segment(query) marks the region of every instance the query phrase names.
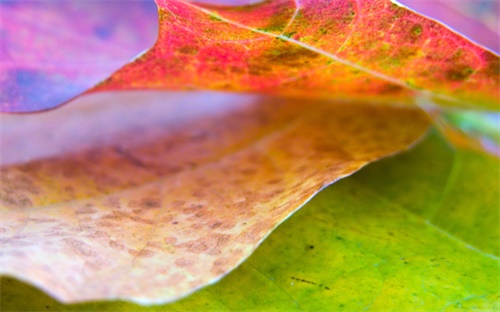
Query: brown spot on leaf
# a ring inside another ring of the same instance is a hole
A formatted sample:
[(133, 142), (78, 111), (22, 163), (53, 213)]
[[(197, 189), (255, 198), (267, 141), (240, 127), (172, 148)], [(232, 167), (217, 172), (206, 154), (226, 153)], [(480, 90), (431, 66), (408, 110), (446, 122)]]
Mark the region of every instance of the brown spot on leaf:
[(153, 257), (156, 253), (154, 251), (146, 249), (144, 249), (139, 252), (138, 257), (144, 258), (148, 258)]
[(124, 247), (123, 244), (121, 244), (115, 241), (110, 241), (109, 244), (110, 247), (117, 250), (123, 250)]
[(423, 30), (422, 25), (420, 24), (416, 24), (412, 26), (410, 30), (410, 34), (411, 34), (413, 38), (417, 38), (418, 37), (422, 34)]
[(175, 237), (168, 237), (164, 239), (165, 244), (172, 245), (176, 244), (177, 242), (177, 238)]
[(213, 221), (215, 222), (210, 222), (209, 227), (213, 229), (220, 227), (222, 224), (222, 222), (218, 221)]
[(194, 264), (194, 262), (195, 261), (184, 258), (180, 258), (176, 260), (175, 263), (177, 266), (184, 267), (190, 266)]
[(181, 46), (178, 51), (181, 53), (186, 54), (192, 55), (196, 55), (198, 52), (198, 48), (193, 46)]
[(135, 257), (136, 256), (139, 254), (139, 251), (133, 249), (129, 249), (128, 252), (129, 254)]
[(451, 81), (458, 82), (464, 81), (475, 71), (469, 66), (457, 66), (446, 71), (446, 78)]
[(136, 216), (132, 217), (129, 218), (134, 221), (139, 223), (151, 225), (155, 224), (155, 220), (150, 219), (146, 219)]
[(84, 206), (77, 209), (76, 214), (93, 214), (97, 212), (98, 211), (94, 208), (88, 206)]

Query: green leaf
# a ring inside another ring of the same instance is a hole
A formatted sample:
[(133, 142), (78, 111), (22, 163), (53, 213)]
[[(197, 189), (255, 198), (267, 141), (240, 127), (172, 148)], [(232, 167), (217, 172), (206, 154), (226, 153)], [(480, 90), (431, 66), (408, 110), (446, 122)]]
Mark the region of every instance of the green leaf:
[(27, 285), (5, 277), (2, 281), (2, 311), (17, 310), (45, 311), (56, 310), (172, 311), (213, 310), (287, 310), (345, 310), (349, 311), (372, 310), (394, 311), (415, 310), (441, 310), (470, 309), (495, 310), (499, 309), (499, 212), (500, 169), (498, 158), (470, 151), (451, 149), (436, 133), (431, 133), (421, 144), (411, 151), (369, 166), (353, 176), (337, 183), (325, 190), (278, 228), (245, 263), (218, 283), (202, 290), (174, 304), (145, 308), (123, 302), (91, 303), (76, 305), (62, 305)]

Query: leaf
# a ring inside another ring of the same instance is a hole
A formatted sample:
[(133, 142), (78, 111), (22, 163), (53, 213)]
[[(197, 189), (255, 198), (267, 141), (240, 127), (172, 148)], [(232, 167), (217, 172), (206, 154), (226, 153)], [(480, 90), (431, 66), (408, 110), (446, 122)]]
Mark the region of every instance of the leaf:
[[(351, 0), (317, 1), (313, 0), (245, 1), (221, 1), (235, 6), (213, 6), (178, 0), (157, 0), (159, 6), (160, 24), (158, 40), (153, 48), (86, 93), (105, 90), (155, 89), (172, 90), (214, 90), (264, 93), (284, 96), (344, 100), (359, 100), (382, 103), (400, 103), (437, 104), (498, 110), (500, 99), (499, 56), (478, 46), (443, 26), (387, 0), (366, 0), (362, 2)], [(57, 46), (62, 56), (49, 51), (50, 61), (57, 63), (57, 74), (48, 77), (46, 73), (19, 71), (20, 62), (16, 61), (4, 76), (0, 111), (27, 112), (56, 107), (94, 84), (118, 64), (124, 64), (123, 58), (115, 58), (108, 43), (102, 49), (105, 61), (103, 67), (89, 66), (73, 56), (74, 42)], [(15, 55), (24, 55), (25, 49), (33, 49), (37, 63), (33, 66), (46, 68), (46, 58), (39, 64), (39, 56), (45, 47), (34, 49), (28, 45), (31, 41), (21, 41), (24, 37), (15, 36), (19, 28), (26, 25), (21, 24), (8, 27), (6, 47), (20, 51)], [(116, 11), (103, 11), (100, 16), (107, 21), (115, 21)], [(65, 14), (65, 26), (75, 19), (71, 11), (57, 9)], [(95, 56), (97, 51), (78, 48), (78, 53)], [(26, 16), (24, 10), (13, 10), (13, 16)], [(134, 14), (135, 10), (122, 10), (120, 5), (119, 14)], [(81, 65), (76, 73), (70, 70), (76, 63)], [(208, 0), (203, 2), (221, 4), (219, 0)], [(72, 27), (79, 29), (79, 18)], [(39, 29), (31, 28), (30, 33), (39, 33)], [(16, 7), (25, 7), (24, 1)], [(132, 21), (126, 26), (133, 29)]]
[(241, 6), (241, 1), (227, 1), (236, 7), (217, 7), (175, 0), (158, 0), (160, 19), (159, 39), (152, 49), (114, 74), (93, 90), (147, 89), (187, 90), (202, 89), (267, 93), (274, 95), (357, 100), (386, 103), (434, 102), (448, 105), (499, 110), (500, 99), (499, 56), (475, 45), (442, 25), (410, 11), (388, 0), (344, 1), (299, 1), (287, 0), (258, 2), (252, 5)]
[(219, 301), (230, 310), (274, 308), (278, 309), (318, 311), (328, 307), (332, 310), (360, 311), (365, 309), (378, 311), (443, 310), (464, 309), (494, 311), (498, 309), (500, 219), (498, 208), (500, 193), (500, 159), (482, 153), (450, 149), (442, 139), (432, 135), (410, 152), (371, 165), (354, 175), (325, 190), (278, 228), (243, 265), (219, 283), (170, 307), (180, 311), (199, 306), (198, 302), (210, 302), (217, 307)]
[(498, 29), (500, 6), (498, 1), (486, 0), (453, 1), (447, 0), (421, 0), (417, 1), (407, 0), (399, 0), (399, 2), (425, 15), (445, 23), (451, 28), (478, 43), (488, 48), (498, 54), (500, 50), (500, 36)]
[(498, 242), (499, 225), (498, 202), (500, 188), (498, 159), (481, 153), (452, 149), (433, 132), (427, 139), (409, 152), (372, 164), (349, 178), (341, 181), (323, 191), (273, 232), (248, 260), (218, 283), (171, 305), (144, 308), (125, 302), (97, 302), (74, 305), (63, 305), (25, 285), (11, 279), (2, 279), (2, 310), (31, 311), (89, 311), (183, 311), (300, 310), (315, 311), (324, 309), (353, 311), (460, 310), (498, 311), (498, 285), (499, 281)]
[(0, 112), (27, 112), (47, 109), (68, 101), (104, 79), (140, 52), (152, 46), (156, 37), (157, 17), (157, 9), (152, 0), (88, 1), (71, 0), (59, 1), (25, 1), (1, 0), (0, 5), (0, 19), (2, 26), (0, 38), (1, 55), (0, 76)]
[(96, 96), (62, 109), (32, 116), (4, 116), (1, 124), (2, 182), (0, 193), (2, 228), (2, 272), (37, 285), (64, 302), (120, 298), (147, 304), (171, 301), (209, 283), (213, 283), (244, 260), (271, 231), (323, 187), (357, 170), (366, 163), (408, 147), (424, 132), (428, 124), (427, 116), (416, 108), (382, 107), (370, 104), (318, 102), (305, 105), (299, 101), (213, 94), (190, 94), (186, 96), (142, 93), (133, 102), (133, 94)]

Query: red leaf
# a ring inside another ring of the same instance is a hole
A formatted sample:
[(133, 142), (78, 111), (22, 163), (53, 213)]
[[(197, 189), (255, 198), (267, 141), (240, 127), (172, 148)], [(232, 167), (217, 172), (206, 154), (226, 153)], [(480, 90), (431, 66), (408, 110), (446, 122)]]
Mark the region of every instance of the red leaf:
[[(161, 25), (158, 42), (149, 52), (127, 65), (91, 91), (102, 90), (153, 89), (182, 90), (202, 89), (267, 93), (290, 96), (367, 100), (371, 102), (412, 103), (416, 101), (477, 108), (498, 109), (500, 100), (499, 59), (497, 55), (474, 44), (440, 24), (403, 8), (387, 0), (373, 0), (299, 1), (285, 0), (260, 2), (252, 1), (221, 1), (234, 4), (254, 4), (237, 7), (221, 7), (196, 4), (178, 0), (159, 0)], [(119, 64), (99, 66), (83, 64), (77, 72), (55, 63), (52, 68), (63, 68), (59, 74), (27, 74), (17, 68), (22, 62), (16, 62), (11, 71), (3, 67), (1, 111), (32, 111), (54, 107), (89, 87)], [(7, 48), (21, 51), (29, 45), (25, 39), (18, 48), (14, 44), (19, 37), (12, 35), (20, 26), (8, 24)], [(72, 45), (62, 43), (62, 51), (71, 51)], [(45, 63), (36, 63), (38, 67), (46, 67)], [(64, 53), (63, 60), (73, 54)], [(72, 15), (67, 15), (66, 20), (72, 20)]]
[(373, 102), (410, 103), (422, 98), (443, 104), (494, 109), (499, 109), (500, 93), (499, 58), (493, 53), (475, 45), (442, 25), (405, 9), (387, 0), (343, 1), (287, 0), (267, 1), (244, 7), (217, 7), (193, 4), (176, 0), (158, 0), (160, 11), (160, 30), (158, 43), (150, 51), (116, 73), (95, 90), (134, 89), (169, 89), (180, 90), (203, 89), (254, 92), (291, 96), (363, 100)]

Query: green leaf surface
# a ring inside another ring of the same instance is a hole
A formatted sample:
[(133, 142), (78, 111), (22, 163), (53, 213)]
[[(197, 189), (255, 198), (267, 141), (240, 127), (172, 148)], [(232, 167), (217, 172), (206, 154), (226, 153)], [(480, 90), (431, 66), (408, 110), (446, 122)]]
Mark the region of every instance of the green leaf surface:
[(369, 166), (353, 176), (339, 182), (323, 191), (275, 231), (269, 237), (247, 261), (221, 281), (173, 304), (148, 308), (121, 302), (100, 302), (71, 305), (62, 305), (30, 286), (9, 278), (2, 278), (1, 311), (240, 311), (244, 310), (275, 311), (322, 311), (327, 310), (368, 311), (451, 311), (464, 309), (494, 311), (500, 308), (499, 226), (500, 168), (498, 159), (492, 156), (471, 151), (452, 149), (434, 132), (411, 151)]

